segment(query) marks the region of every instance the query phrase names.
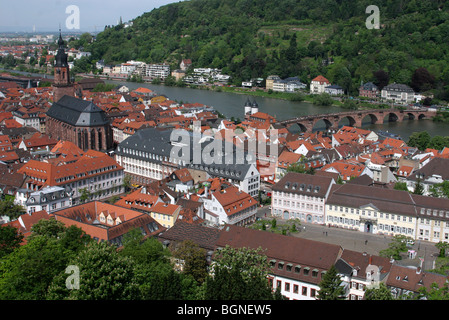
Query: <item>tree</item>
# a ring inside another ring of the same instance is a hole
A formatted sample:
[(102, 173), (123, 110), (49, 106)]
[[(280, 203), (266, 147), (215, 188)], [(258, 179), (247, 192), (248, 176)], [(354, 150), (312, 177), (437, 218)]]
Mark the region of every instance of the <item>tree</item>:
[(183, 273), (192, 276), (197, 282), (202, 283), (205, 279), (207, 275), (207, 268), (206, 251), (190, 240), (186, 240), (177, 245), (172, 251), (173, 256), (180, 259), (184, 262), (183, 269)]
[(415, 70), (411, 78), (411, 86), (414, 90), (416, 92), (422, 92), (427, 91), (433, 88), (435, 83), (435, 78), (426, 68), (422, 67)]
[(383, 257), (392, 258), (396, 260), (401, 260), (402, 258), (400, 254), (407, 251), (407, 241), (412, 240), (411, 238), (403, 235), (395, 235), (389, 244), (388, 248), (380, 251), (379, 255)]
[(13, 198), (7, 198), (0, 201), (0, 216), (4, 215), (9, 217), (11, 221), (12, 220), (15, 220), (21, 215), (25, 213), (25, 210), (22, 206), (15, 203)]
[(212, 275), (208, 276), (204, 284), (205, 294), (204, 299), (233, 300), (269, 300), (281, 298), (279, 295), (273, 294), (267, 280), (267, 277), (269, 268), (267, 258), (263, 253), (261, 248), (256, 249), (246, 248), (234, 248), (227, 246), (218, 251), (213, 263), (211, 273)]
[(79, 267), (79, 289), (67, 289), (65, 282), (68, 276), (63, 272), (59, 273), (49, 288), (47, 298), (54, 300), (68, 299), (73, 300), (130, 300), (140, 298), (135, 271), (135, 263), (131, 258), (119, 255), (115, 247), (105, 242), (96, 243), (92, 242), (87, 248), (79, 253), (76, 258), (72, 260), (70, 264)]
[(304, 164), (299, 162), (297, 162), (289, 165), (286, 170), (288, 172), (292, 172), (309, 174), (313, 175), (315, 173), (315, 169), (312, 167), (306, 169)]
[(56, 238), (62, 233), (66, 230), (66, 227), (62, 222), (52, 218), (48, 219), (42, 219), (37, 222), (32, 226), (31, 230), (31, 234), (28, 239), (33, 239), (34, 237), (43, 236), (47, 236), (49, 237)]
[(413, 189), (413, 194), (422, 195), (424, 194), (424, 187), (420, 178), (418, 178), (416, 182), (414, 190)]
[(80, 197), (80, 202), (86, 202), (89, 198), (90, 200), (91, 195), (92, 195), (90, 191), (89, 191), (86, 186), (85, 188), (83, 188), (79, 190), (81, 194)]
[(161, 242), (154, 238), (149, 238), (145, 239), (141, 232), (139, 228), (135, 228), (126, 233), (123, 237), (123, 246), (119, 252), (120, 255), (126, 256), (131, 258), (137, 263), (146, 265), (155, 264), (168, 263), (168, 259), (170, 256), (169, 250), (164, 248)]
[(429, 133), (425, 131), (421, 131), (423, 132), (415, 132), (411, 134), (407, 143), (408, 146), (412, 147), (416, 147), (420, 150), (424, 150), (429, 147), (428, 146), (431, 140), (431, 137)]
[(333, 100), (329, 93), (322, 93), (321, 94), (317, 94), (313, 96), (313, 104), (316, 105), (325, 106), (329, 106), (333, 104)]
[(405, 182), (396, 182), (394, 186), (394, 189), (397, 190), (408, 191), (407, 183)]
[(345, 299), (344, 294), (344, 289), (342, 286), (342, 281), (334, 264), (329, 269), (324, 275), (322, 280), (319, 284), (320, 289), (317, 296), (317, 300), (341, 300)]
[(380, 91), (382, 88), (388, 85), (389, 81), (389, 77), (388, 73), (383, 70), (377, 70), (379, 71), (375, 71), (373, 74), (375, 78), (374, 82)]
[(429, 189), (429, 191), (433, 197), (442, 197), (449, 198), (449, 181), (444, 181), (441, 183), (432, 185)]
[(390, 291), (384, 283), (379, 283), (379, 287), (367, 289), (365, 293), (365, 300), (394, 300), (394, 298)]
[(28, 241), (26, 245), (21, 246), (5, 257), (0, 265), (0, 299), (5, 300), (36, 300), (45, 299), (49, 287), (55, 276), (66, 268), (70, 259), (73, 257), (74, 253), (63, 248), (59, 243), (58, 239), (46, 236), (38, 236), (33, 239)]
[(449, 300), (449, 290), (448, 283), (446, 283), (441, 287), (439, 287), (436, 283), (432, 283), (429, 289), (425, 287), (421, 287), (419, 290), (418, 294), (417, 299), (434, 300)]
[(20, 247), (21, 241), (22, 243), (24, 236), (20, 233), (19, 235), (17, 228), (12, 227), (12, 226), (7, 225), (5, 226), (0, 226), (0, 259), (14, 251), (16, 249)]
[(446, 252), (449, 247), (449, 244), (447, 242), (443, 242), (441, 241), (434, 245), (439, 249), (439, 257), (444, 257), (446, 256)]
[(131, 187), (131, 176), (127, 175), (125, 175), (123, 179), (123, 186), (125, 190), (125, 192), (128, 191)]
[(177, 272), (173, 268), (170, 264), (163, 264), (147, 266), (140, 264), (136, 267), (137, 281), (142, 299), (147, 300), (189, 300), (196, 299), (197, 295), (198, 287), (197, 283), (192, 276)]

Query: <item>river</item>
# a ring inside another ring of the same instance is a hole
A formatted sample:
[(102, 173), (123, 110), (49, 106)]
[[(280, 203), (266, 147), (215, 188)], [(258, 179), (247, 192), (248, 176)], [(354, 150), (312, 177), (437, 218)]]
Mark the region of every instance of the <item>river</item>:
[[(131, 90), (141, 87), (149, 88), (159, 94), (165, 95), (173, 100), (192, 103), (197, 102), (210, 106), (227, 117), (231, 117), (243, 119), (244, 115), (244, 105), (248, 98), (252, 101), (256, 101), (259, 107), (259, 111), (267, 113), (275, 117), (279, 120), (283, 120), (305, 115), (316, 114), (321, 114), (348, 111), (342, 108), (334, 106), (325, 107), (323, 106), (316, 106), (307, 102), (298, 102), (262, 97), (253, 97), (248, 95), (223, 92), (218, 92), (210, 90), (173, 87), (143, 83), (135, 83), (123, 81), (112, 81), (108, 80), (107, 83), (115, 83), (125, 85)], [(384, 122), (384, 124), (370, 124), (369, 117), (365, 117), (363, 124), (363, 128), (375, 131), (386, 131), (400, 135), (405, 142), (413, 132), (426, 131), (432, 136), (436, 135), (449, 136), (449, 125), (447, 124), (433, 122), (432, 120), (406, 120), (402, 122)], [(313, 130), (320, 130), (324, 129), (324, 122), (320, 121)], [(340, 126), (349, 124), (348, 120), (341, 120)]]
[[(172, 87), (147, 83), (139, 83), (111, 80), (106, 80), (105, 83), (113, 83), (119, 85), (126, 85), (131, 91), (140, 87), (148, 88), (159, 94), (164, 95), (173, 100), (191, 103), (200, 103), (210, 106), (227, 117), (233, 117), (236, 119), (243, 119), (244, 115), (244, 105), (248, 98), (252, 101), (256, 101), (259, 107), (259, 111), (267, 113), (275, 117), (279, 120), (284, 120), (300, 116), (314, 114), (321, 114), (348, 111), (335, 106), (323, 107), (325, 106), (316, 106), (307, 102), (298, 102), (276, 99), (265, 97), (253, 97), (248, 95), (224, 92), (218, 92), (211, 90), (176, 87)], [(363, 128), (375, 131), (387, 131), (401, 136), (404, 141), (407, 141), (409, 136), (414, 132), (426, 131), (432, 136), (438, 135), (445, 136), (449, 136), (449, 124), (437, 123), (430, 120), (409, 120), (401, 122), (385, 122), (379, 125), (371, 124), (367, 116), (363, 123)], [(314, 130), (324, 130), (324, 122), (321, 121), (315, 126)], [(348, 124), (348, 120), (341, 120), (340, 126)], [(12, 71), (17, 73), (30, 74), (25, 72)], [(34, 76), (42, 76), (42, 74), (31, 74)]]

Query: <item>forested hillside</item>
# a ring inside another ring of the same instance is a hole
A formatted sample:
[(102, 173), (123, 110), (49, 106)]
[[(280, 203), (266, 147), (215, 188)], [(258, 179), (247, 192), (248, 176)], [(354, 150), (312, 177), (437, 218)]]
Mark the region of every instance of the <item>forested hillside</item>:
[[(105, 28), (86, 49), (92, 52), (92, 59), (103, 59), (108, 63), (120, 63), (131, 59), (154, 63), (168, 62), (177, 68), (182, 58), (190, 58), (195, 67), (207, 67), (222, 68), (223, 72), (231, 75), (235, 84), (256, 77), (265, 77), (271, 74), (276, 74), (283, 78), (290, 76), (298, 76), (306, 82), (317, 75), (322, 74), (332, 82), (337, 83), (354, 93), (361, 82), (375, 81), (380, 84), (391, 82), (405, 83), (413, 86), (416, 91), (433, 90), (437, 98), (449, 100), (449, 2), (433, 0), (386, 0), (376, 1), (312, 0), (190, 0), (160, 7), (135, 18), (131, 27), (126, 28), (122, 25)], [(381, 29), (366, 29), (365, 22), (370, 14), (365, 12), (367, 5), (376, 4), (380, 10)], [(335, 63), (327, 66), (321, 62), (328, 57)]]

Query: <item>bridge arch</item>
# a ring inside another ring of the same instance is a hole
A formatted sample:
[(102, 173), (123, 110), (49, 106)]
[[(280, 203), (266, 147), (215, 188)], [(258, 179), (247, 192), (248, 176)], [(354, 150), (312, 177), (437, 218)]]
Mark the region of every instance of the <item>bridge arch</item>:
[(388, 112), (384, 114), (383, 122), (394, 122), (401, 121), (400, 117), (394, 112)]
[(418, 120), (426, 119), (427, 117), (427, 115), (423, 113), (420, 113), (418, 116)]
[(295, 133), (300, 132), (304, 132), (308, 131), (308, 130), (307, 126), (300, 122), (294, 122), (296, 123), (289, 124), (288, 127), (287, 127), (290, 132)]
[(379, 120), (383, 120), (384, 119), (379, 119), (379, 117), (375, 115), (377, 114), (371, 113), (363, 115), (362, 121), (361, 119), (362, 124), (368, 122), (371, 124), (375, 124), (379, 122)]
[(356, 119), (353, 116), (347, 115), (338, 119), (336, 124), (339, 129), (341, 127), (340, 122), (347, 120), (348, 122), (347, 126), (348, 125), (352, 127), (355, 126), (359, 126)]
[(325, 129), (326, 130), (327, 130), (334, 127), (334, 123), (332, 123), (329, 119), (325, 118), (321, 119), (318, 119), (314, 121), (312, 127), (312, 131), (317, 130), (322, 128), (319, 127), (324, 125)]

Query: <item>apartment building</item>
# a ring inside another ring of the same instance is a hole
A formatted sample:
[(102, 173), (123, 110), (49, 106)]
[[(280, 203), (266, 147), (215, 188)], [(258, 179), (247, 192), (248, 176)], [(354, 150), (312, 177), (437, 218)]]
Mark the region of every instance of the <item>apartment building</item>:
[(315, 300), (319, 290), (319, 285), (325, 273), (337, 260), (341, 255), (343, 250), (340, 246), (301, 238), (284, 236), (279, 234), (231, 225), (227, 225), (221, 231), (215, 244), (218, 249), (228, 246), (236, 248), (241, 248), (245, 247), (254, 249), (262, 248), (267, 257), (270, 268), (268, 278), (270, 284), (274, 291), (279, 288), (281, 294), (290, 300)]
[(163, 80), (169, 76), (170, 76), (170, 65), (164, 64), (149, 64), (150, 65), (147, 65), (146, 73), (147, 71), (147, 76), (151, 78), (157, 78)]
[[(119, 144), (116, 151), (116, 159), (118, 164), (124, 167), (125, 173), (131, 176), (132, 180), (136, 183), (142, 185), (155, 180), (161, 180), (169, 176), (175, 171), (181, 168), (185, 168), (204, 171), (212, 177), (221, 177), (226, 179), (239, 187), (242, 191), (246, 192), (253, 197), (257, 195), (260, 188), (260, 175), (255, 164), (251, 163), (246, 163), (238, 164), (234, 156), (229, 162), (223, 153), (219, 155), (220, 161), (209, 163), (204, 163), (202, 156), (199, 163), (195, 163), (193, 156), (194, 151), (193, 146), (195, 142), (190, 134), (186, 133), (186, 138), (188, 142), (182, 143), (175, 141), (171, 141), (172, 130), (162, 130), (155, 128), (146, 128), (139, 130), (134, 134)], [(185, 147), (189, 151), (189, 155), (180, 155), (175, 152), (175, 147)], [(200, 151), (203, 151), (209, 142), (201, 144)]]
[(238, 225), (243, 226), (253, 222), (256, 220), (256, 216), (258, 203), (256, 199), (255, 199), (247, 193), (232, 185), (225, 185), (224, 187), (207, 195), (199, 200), (204, 203), (204, 207), (207, 219), (212, 224), (217, 226), (227, 224)]
[(414, 102), (415, 97), (415, 93), (413, 89), (408, 86), (404, 84), (398, 84), (394, 83), (386, 86), (381, 90), (381, 99), (386, 101), (390, 101), (396, 103), (409, 104)]
[(17, 172), (25, 175), (25, 185), (21, 192), (17, 192), (16, 198), (20, 199), (24, 197), (23, 193), (39, 191), (48, 186), (58, 186), (63, 188), (71, 194), (73, 204), (77, 204), (86, 200), (99, 200), (123, 193), (123, 185), (124, 169), (114, 159), (107, 155), (101, 155), (94, 157), (85, 154), (77, 161), (57, 166), (53, 164), (34, 160), (30, 160), (21, 167)]
[(328, 79), (327, 79), (321, 75), (319, 76), (318, 76), (311, 81), (310, 88), (310, 93), (313, 94), (320, 94), (325, 92), (325, 88), (331, 84)]
[(424, 240), (434, 242), (444, 241), (449, 243), (449, 199), (415, 195), (405, 191), (387, 189), (356, 184), (335, 185), (326, 203), (326, 225), (364, 232), (391, 236), (398, 235), (403, 235), (416, 240)]
[(26, 212), (29, 213), (37, 212), (43, 210), (50, 214), (54, 212), (71, 206), (72, 204), (70, 193), (65, 188), (56, 186), (48, 186), (38, 191), (30, 193), (28, 198), (26, 201)]
[(272, 187), (272, 216), (280, 217), (284, 219), (299, 219), (308, 223), (325, 224), (325, 204), (332, 187), (335, 183), (335, 179), (325, 176), (313, 175), (291, 172), (289, 172)]

